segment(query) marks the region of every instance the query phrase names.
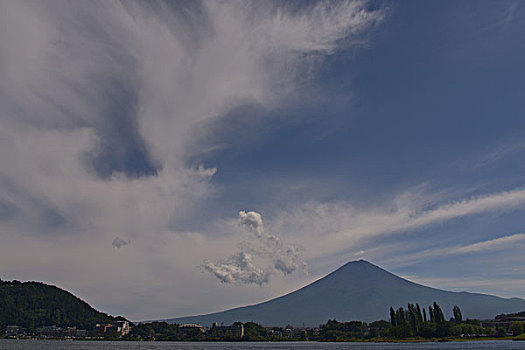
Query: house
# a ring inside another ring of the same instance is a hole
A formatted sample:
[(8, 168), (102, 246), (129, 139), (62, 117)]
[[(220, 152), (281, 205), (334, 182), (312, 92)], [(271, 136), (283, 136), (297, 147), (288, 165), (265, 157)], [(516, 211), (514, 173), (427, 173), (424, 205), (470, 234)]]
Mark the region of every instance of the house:
[(205, 328), (199, 324), (187, 323), (188, 324), (183, 324), (179, 325), (178, 330), (180, 335), (187, 336), (191, 337), (200, 335), (204, 333), (205, 333)]
[(5, 334), (6, 337), (16, 337), (22, 334), (22, 330), (19, 326), (13, 325), (11, 325), (6, 327)]

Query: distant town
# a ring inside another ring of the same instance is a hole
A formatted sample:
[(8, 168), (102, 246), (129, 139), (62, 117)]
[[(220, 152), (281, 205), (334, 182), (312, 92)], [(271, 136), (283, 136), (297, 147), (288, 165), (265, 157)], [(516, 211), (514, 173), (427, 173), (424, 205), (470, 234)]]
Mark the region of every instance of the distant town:
[(5, 338), (28, 338), (51, 339), (55, 339), (59, 338), (64, 339), (88, 339), (121, 338), (127, 336), (130, 332), (131, 327), (129, 321), (116, 321), (115, 323), (101, 324), (96, 324), (93, 329), (89, 330), (77, 328), (76, 326), (64, 327), (58, 327), (55, 325), (38, 328), (33, 332), (17, 325), (10, 325), (5, 328)]
[(164, 322), (155, 322), (134, 324), (127, 321), (116, 321), (112, 323), (97, 324), (91, 329), (81, 329), (73, 325), (68, 327), (46, 326), (32, 331), (16, 325), (8, 325), (3, 332), (4, 337), (10, 339), (65, 339), (110, 340), (161, 341), (329, 341), (422, 341), (465, 339), (506, 339), (525, 340), (525, 312), (498, 316), (494, 319), (485, 321), (464, 319), (458, 306), (453, 309), (454, 317), (445, 321), (441, 308), (435, 303), (427, 309), (409, 303), (408, 308), (390, 309), (390, 321), (383, 320), (367, 323), (358, 321), (342, 322), (331, 320), (317, 327), (294, 327), (290, 325), (283, 327), (265, 327), (252, 322), (236, 322), (231, 325), (220, 324), (216, 322), (209, 328), (196, 323), (180, 324), (171, 324)]

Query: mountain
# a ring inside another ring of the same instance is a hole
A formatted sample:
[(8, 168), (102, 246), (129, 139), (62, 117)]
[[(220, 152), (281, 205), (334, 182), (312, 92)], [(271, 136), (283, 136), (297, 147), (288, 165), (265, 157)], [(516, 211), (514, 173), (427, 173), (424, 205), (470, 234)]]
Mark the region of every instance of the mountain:
[(0, 331), (8, 325), (16, 325), (33, 330), (38, 327), (55, 325), (64, 327), (69, 326), (86, 329), (91, 329), (98, 323), (111, 322), (115, 320), (125, 320), (120, 317), (114, 317), (98, 311), (85, 302), (68, 292), (57, 287), (38, 282), (0, 281)]
[(451, 315), (453, 306), (458, 305), (461, 309), (464, 317), (479, 319), (491, 319), (498, 314), (525, 310), (525, 300), (518, 298), (506, 299), (494, 296), (476, 293), (444, 291), (414, 283), (386, 271), (364, 260), (360, 260), (348, 263), (326, 276), (294, 292), (262, 303), (204, 315), (169, 319), (164, 321), (172, 323), (197, 323), (210, 326), (213, 322), (222, 322), (230, 324), (236, 321), (252, 321), (267, 326), (284, 326), (288, 324), (296, 326), (316, 326), (330, 319), (341, 321), (359, 320), (368, 322), (389, 318), (389, 307), (406, 307), (408, 303), (417, 303), (422, 307), (427, 307), (435, 301), (441, 306), (448, 320)]

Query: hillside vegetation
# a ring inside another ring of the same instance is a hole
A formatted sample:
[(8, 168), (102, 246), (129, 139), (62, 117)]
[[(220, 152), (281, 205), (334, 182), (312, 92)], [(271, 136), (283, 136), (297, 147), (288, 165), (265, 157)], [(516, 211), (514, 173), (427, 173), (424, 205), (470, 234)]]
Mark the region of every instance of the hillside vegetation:
[(125, 320), (121, 317), (114, 317), (98, 311), (85, 302), (68, 292), (57, 287), (38, 282), (0, 281), (0, 329), (4, 329), (8, 325), (17, 325), (32, 330), (44, 326), (55, 325), (61, 327), (74, 326), (85, 329), (91, 329), (98, 323), (110, 322), (118, 319)]

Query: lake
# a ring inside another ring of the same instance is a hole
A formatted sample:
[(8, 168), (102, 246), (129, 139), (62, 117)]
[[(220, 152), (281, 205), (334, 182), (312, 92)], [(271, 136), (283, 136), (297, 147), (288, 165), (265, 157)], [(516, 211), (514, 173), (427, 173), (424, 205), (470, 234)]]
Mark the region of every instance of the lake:
[(449, 350), (462, 349), (486, 349), (525, 350), (525, 341), (486, 341), (431, 343), (329, 343), (303, 342), (260, 342), (252, 343), (246, 342), (240, 343), (218, 342), (129, 342), (121, 341), (117, 342), (101, 341), (62, 341), (40, 340), (10, 340), (0, 339), (0, 350), (7, 350), (89, 350), (189, 350), (260, 350), (264, 349), (279, 350), (316, 350), (320, 349), (339, 350), (349, 349), (354, 350), (400, 350), (404, 349), (415, 350), (428, 350), (444, 349)]

